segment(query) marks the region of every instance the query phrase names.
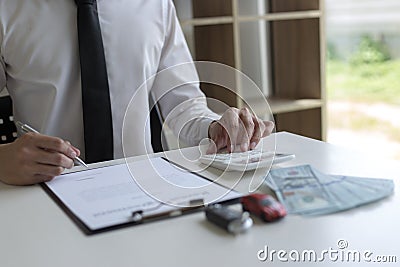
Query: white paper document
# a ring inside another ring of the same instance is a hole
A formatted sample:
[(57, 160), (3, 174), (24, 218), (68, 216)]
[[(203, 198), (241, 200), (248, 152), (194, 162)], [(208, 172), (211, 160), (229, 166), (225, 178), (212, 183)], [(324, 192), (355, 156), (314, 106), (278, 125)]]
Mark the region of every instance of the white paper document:
[(131, 212), (142, 211), (144, 216), (159, 214), (188, 207), (191, 200), (203, 199), (205, 203), (219, 202), (240, 197), (240, 194), (181, 168), (161, 158), (155, 158), (135, 162), (116, 165), (61, 175), (46, 184), (49, 189), (60, 199), (67, 208), (91, 230), (96, 230), (133, 221)]

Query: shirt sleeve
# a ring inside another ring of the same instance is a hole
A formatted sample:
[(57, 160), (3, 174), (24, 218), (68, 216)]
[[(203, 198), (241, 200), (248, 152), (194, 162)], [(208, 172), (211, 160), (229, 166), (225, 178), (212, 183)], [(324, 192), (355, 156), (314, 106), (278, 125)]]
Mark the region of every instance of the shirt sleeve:
[(161, 112), (165, 121), (179, 139), (188, 145), (196, 145), (204, 138), (208, 138), (208, 129), (210, 124), (213, 120), (217, 120), (220, 116), (212, 112), (207, 106), (206, 98), (199, 86), (199, 80), (197, 72), (193, 64), (193, 61), (176, 15), (176, 12), (171, 0), (165, 0), (164, 14), (165, 20), (164, 24), (165, 30), (165, 41), (160, 60), (158, 72), (151, 90), (155, 99), (159, 101)]

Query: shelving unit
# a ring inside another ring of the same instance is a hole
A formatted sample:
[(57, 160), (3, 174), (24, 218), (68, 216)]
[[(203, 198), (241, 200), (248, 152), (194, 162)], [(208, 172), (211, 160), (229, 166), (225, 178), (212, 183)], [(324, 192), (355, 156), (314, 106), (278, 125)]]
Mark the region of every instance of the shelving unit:
[[(264, 94), (272, 110), (278, 131), (288, 131), (318, 139), (325, 140), (325, 82), (324, 78), (325, 66), (324, 13), (324, 0), (175, 0), (175, 5), (191, 51), (195, 60), (206, 60), (222, 63), (240, 70), (253, 79)], [(258, 116), (265, 117), (265, 111), (257, 108), (264, 99), (253, 99), (247, 95), (245, 104), (236, 94), (243, 96), (249, 93), (241, 85), (240, 79), (236, 78), (235, 94), (222, 87), (208, 84), (201, 84), (202, 89), (208, 97), (219, 99), (230, 106), (242, 107), (247, 105), (251, 106)]]

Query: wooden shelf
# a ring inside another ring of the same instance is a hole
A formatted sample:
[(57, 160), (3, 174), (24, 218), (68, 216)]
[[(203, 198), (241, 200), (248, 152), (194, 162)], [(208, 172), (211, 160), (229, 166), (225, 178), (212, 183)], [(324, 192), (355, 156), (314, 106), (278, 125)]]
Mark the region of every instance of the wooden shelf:
[[(246, 22), (263, 20), (267, 21), (288, 20), (305, 19), (318, 18), (321, 16), (321, 12), (317, 10), (310, 10), (308, 11), (286, 12), (272, 13), (263, 15), (245, 16), (238, 16), (237, 19), (238, 22)], [(212, 17), (200, 18), (186, 19), (181, 21), (181, 26), (189, 26), (187, 25), (196, 26), (213, 25), (220, 24), (224, 24), (233, 23), (234, 20), (232, 16), (222, 16), (220, 17)]]
[[(319, 18), (321, 15), (321, 11), (312, 10), (308, 11), (286, 12), (273, 13), (262, 15), (258, 15), (238, 16), (237, 19), (238, 22), (247, 22), (263, 20), (267, 21), (296, 20), (300, 19)], [(234, 20), (232, 16), (221, 16), (219, 17), (215, 17), (197, 18), (181, 20), (181, 25), (184, 26), (189, 26), (187, 25), (196, 26), (213, 25), (233, 23)]]
[(233, 23), (233, 17), (231, 16), (223, 16), (221, 17), (215, 17), (199, 18), (189, 19), (183, 20), (180, 22), (182, 26), (200, 26), (213, 25), (226, 24)]
[(276, 124), (276, 131), (286, 131), (295, 133), (312, 138), (321, 140), (321, 136), (323, 135), (321, 124), (322, 124), (322, 108), (315, 108), (311, 109), (307, 109), (293, 112), (282, 113), (278, 114), (274, 114), (274, 120)]
[(321, 0), (267, 0), (270, 4), (270, 12), (274, 13), (279, 12), (292, 12), (310, 10), (319, 10), (323, 9), (321, 8), (323, 4)]
[(321, 16), (321, 12), (319, 11), (312, 10), (310, 11), (286, 12), (284, 12), (274, 13), (262, 15), (242, 16), (238, 16), (237, 20), (240, 22), (246, 22), (263, 20), (268, 21), (273, 21), (292, 20), (305, 19), (314, 18), (318, 18)]
[(279, 114), (299, 111), (317, 108), (321, 108), (324, 104), (321, 99), (290, 99), (270, 98), (265, 99), (267, 100), (257, 99), (252, 99), (248, 100), (247, 106), (251, 108), (258, 116), (265, 116), (265, 107), (266, 109), (265, 100), (268, 103), (273, 114)]
[(298, 99), (294, 100), (290, 99), (269, 99), (268, 102), (270, 106), (273, 113), (274, 114), (279, 114), (283, 113), (299, 111), (304, 110), (317, 108), (321, 108), (323, 105), (323, 101), (320, 99)]
[[(222, 63), (237, 69), (252, 78), (264, 94), (268, 95), (269, 110), (262, 95), (257, 99), (257, 95), (252, 93), (251, 86), (243, 83), (238, 74), (231, 78), (234, 82), (234, 93), (220, 86), (201, 83), (201, 88), (209, 98), (221, 100), (229, 106), (235, 106), (239, 108), (247, 105), (259, 116), (264, 119), (271, 119), (271, 111), (274, 118), (277, 130), (285, 130), (321, 140), (325, 140), (325, 95), (324, 76), (325, 62), (324, 12), (325, 0), (265, 0), (264, 5), (258, 5), (255, 1), (237, 0), (187, 0), (192, 2), (190, 8), (186, 7), (187, 19), (181, 20), (181, 25), (189, 28), (194, 48), (192, 52), (195, 60), (204, 60)], [(256, 62), (255, 58), (260, 60), (260, 64)], [(220, 113), (224, 110), (215, 110)]]

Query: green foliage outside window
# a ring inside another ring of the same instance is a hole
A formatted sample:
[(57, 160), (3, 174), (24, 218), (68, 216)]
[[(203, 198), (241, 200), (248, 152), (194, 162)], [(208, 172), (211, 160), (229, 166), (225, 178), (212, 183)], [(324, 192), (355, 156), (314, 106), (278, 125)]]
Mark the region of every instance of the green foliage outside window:
[(391, 59), (389, 53), (382, 42), (375, 41), (368, 35), (361, 36), (362, 37), (357, 50), (350, 58), (350, 63), (354, 65), (370, 64), (383, 62), (387, 61)]

